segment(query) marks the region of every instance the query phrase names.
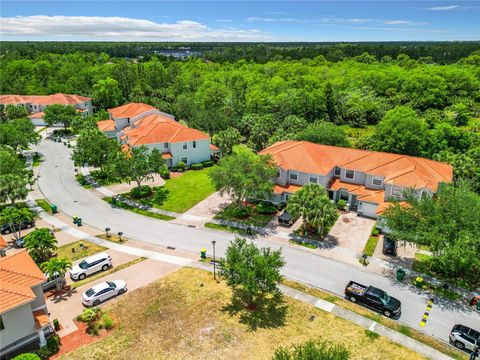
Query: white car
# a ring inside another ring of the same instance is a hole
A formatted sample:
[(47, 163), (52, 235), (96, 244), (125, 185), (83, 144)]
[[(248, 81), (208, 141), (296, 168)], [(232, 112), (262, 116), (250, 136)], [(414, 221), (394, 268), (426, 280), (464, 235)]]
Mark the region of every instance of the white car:
[(477, 331), (466, 326), (461, 325), (457, 324), (453, 328), (449, 336), (451, 343), (455, 345), (458, 349), (474, 351), (475, 347), (480, 345), (480, 332)]
[(103, 282), (89, 289), (82, 294), (82, 303), (86, 306), (96, 306), (102, 302), (112, 297), (125, 293), (127, 290), (127, 286), (125, 281), (121, 280), (111, 281)]
[(70, 277), (74, 280), (81, 280), (90, 275), (99, 271), (105, 271), (112, 266), (112, 260), (110, 256), (106, 253), (100, 253), (86, 258), (78, 264), (73, 266), (69, 273), (70, 273)]

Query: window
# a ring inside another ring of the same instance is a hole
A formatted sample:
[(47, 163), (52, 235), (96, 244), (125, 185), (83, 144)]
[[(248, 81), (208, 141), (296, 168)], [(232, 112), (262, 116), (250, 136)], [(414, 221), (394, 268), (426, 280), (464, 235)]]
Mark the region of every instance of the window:
[(184, 143), (183, 145), (183, 149), (187, 149), (187, 143)]
[(372, 178), (372, 185), (378, 186), (382, 186), (383, 184), (383, 178), (374, 176)]
[(193, 148), (196, 148), (196, 141), (193, 141)]
[(403, 188), (399, 186), (394, 185), (392, 186), (392, 190), (391, 192), (393, 196), (401, 196), (402, 194), (402, 192)]
[(346, 170), (345, 178), (350, 179), (354, 179), (354, 174), (356, 173), (352, 170)]
[(281, 176), (281, 171), (279, 170), (277, 170), (277, 178), (280, 178)]
[(310, 176), (309, 182), (312, 183), (318, 184), (317, 183), (317, 178), (314, 176)]
[(296, 173), (290, 173), (289, 177), (291, 181), (292, 180), (297, 180), (298, 178), (298, 174)]
[(188, 161), (187, 157), (183, 157), (182, 156), (181, 161), (186, 164)]
[(164, 148), (168, 148), (169, 144), (168, 146), (168, 142), (165, 142), (164, 144)]
[(0, 330), (4, 330), (5, 328), (3, 321), (3, 319), (1, 315), (0, 318)]
[(363, 211), (363, 202), (360, 201), (358, 204), (358, 208), (356, 209), (360, 212)]
[(341, 169), (337, 167), (335, 167), (334, 170), (334, 175), (336, 176), (340, 176), (341, 174)]

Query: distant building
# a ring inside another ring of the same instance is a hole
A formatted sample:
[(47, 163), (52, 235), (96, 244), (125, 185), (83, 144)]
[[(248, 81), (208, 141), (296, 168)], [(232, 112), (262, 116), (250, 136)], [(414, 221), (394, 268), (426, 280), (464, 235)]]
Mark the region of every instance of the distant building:
[(44, 346), (46, 342), (46, 337), (53, 332), (49, 319), (47, 307), (43, 293), (42, 284), (46, 280), (45, 276), (25, 250), (0, 258), (0, 358), (24, 346), (38, 341), (40, 346)]
[(76, 107), (77, 111), (84, 115), (93, 114), (92, 98), (83, 97), (83, 96), (64, 94), (59, 93), (52, 95), (0, 95), (0, 106), (15, 105), (25, 107), (31, 115), (29, 116), (35, 126), (44, 126), (46, 125), (43, 119), (45, 108), (52, 104), (71, 105)]
[(154, 107), (143, 103), (130, 103), (125, 105), (108, 110), (110, 119), (98, 122), (98, 128), (110, 137), (116, 137), (126, 148), (137, 147), (144, 145), (150, 149), (157, 148), (162, 153), (168, 167), (176, 166), (181, 161), (188, 165), (213, 159), (220, 155), (220, 150), (210, 143), (210, 136), (198, 130), (184, 126), (175, 120), (174, 116), (160, 111)]

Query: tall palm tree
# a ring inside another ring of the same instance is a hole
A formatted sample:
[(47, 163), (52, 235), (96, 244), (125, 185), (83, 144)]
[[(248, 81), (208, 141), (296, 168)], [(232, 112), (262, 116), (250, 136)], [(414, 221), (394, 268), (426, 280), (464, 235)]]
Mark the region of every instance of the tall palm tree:
[(40, 264), (46, 261), (51, 257), (53, 253), (57, 248), (57, 242), (51, 230), (47, 228), (40, 228), (34, 230), (25, 237), (25, 247), (36, 263)]
[(65, 275), (68, 270), (72, 268), (72, 263), (68, 259), (64, 258), (59, 259), (59, 258), (54, 257), (49, 260), (41, 264), (42, 270), (50, 276), (58, 275), (56, 279), (56, 289), (59, 293), (63, 287), (65, 279)]

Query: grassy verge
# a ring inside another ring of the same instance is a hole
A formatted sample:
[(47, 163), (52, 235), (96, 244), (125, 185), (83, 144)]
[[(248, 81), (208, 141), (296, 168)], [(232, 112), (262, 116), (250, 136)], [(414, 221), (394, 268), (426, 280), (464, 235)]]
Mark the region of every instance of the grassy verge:
[(75, 176), (76, 180), (80, 183), (80, 185), (86, 189), (92, 189), (93, 187), (86, 179), (84, 175), (82, 174), (78, 174), (76, 175)]
[(350, 302), (337, 296), (295, 281), (284, 279), (282, 284), (319, 298), (336, 304), (341, 307), (349, 310), (379, 323), (385, 326), (401, 333), (439, 351), (455, 359), (462, 360), (467, 358), (465, 354), (448, 345), (425, 334), (417, 330), (401, 324), (388, 318), (382, 316), (359, 305)]
[(274, 215), (268, 214), (260, 214), (253, 211), (251, 213), (248, 217), (242, 218), (236, 217), (236, 211), (237, 207), (233, 204), (229, 204), (231, 205), (226, 206), (223, 210), (216, 214), (214, 218), (217, 219), (235, 222), (242, 223), (249, 225), (260, 227), (264, 227), (273, 219)]
[(174, 217), (162, 214), (153, 213), (146, 210), (136, 208), (124, 203), (119, 202), (113, 203), (111, 197), (104, 197), (101, 199), (115, 206), (135, 213), (153, 218), (167, 221), (175, 219)]
[[(219, 224), (208, 222), (204, 224), (205, 229), (206, 228), (214, 229), (216, 230), (225, 231), (242, 235), (249, 235), (246, 229), (237, 228), (232, 226)], [(252, 230), (250, 235), (254, 235), (258, 234), (258, 232), (254, 230)]]
[(317, 247), (316, 245), (306, 242), (299, 241), (297, 240), (292, 239), (288, 241), (294, 244), (306, 247), (312, 249), (316, 249)]
[(430, 272), (430, 263), (431, 257), (432, 256), (416, 252), (415, 257), (412, 268), (415, 271), (420, 273), (427, 274)]
[[(79, 241), (62, 246), (57, 249), (57, 258), (65, 258), (73, 262), (87, 256), (89, 256), (107, 249), (106, 247), (101, 246), (85, 241)], [(81, 243), (83, 246), (82, 248), (80, 245)], [(74, 249), (74, 252), (71, 250)]]
[(258, 303), (255, 310), (247, 310), (242, 302), (232, 301), (232, 292), (224, 282), (216, 283), (211, 273), (194, 268), (183, 268), (170, 274), (154, 283), (131, 292), (120, 298), (105, 309), (119, 325), (110, 335), (94, 343), (86, 345), (64, 355), (62, 359), (73, 359), (78, 360), (95, 358), (121, 359), (134, 348), (135, 358), (156, 359), (236, 359), (240, 360), (253, 359), (271, 359), (277, 347), (290, 347), (292, 343), (300, 343), (312, 338), (319, 338), (335, 344), (344, 344), (350, 352), (352, 360), (385, 358), (385, 354), (394, 354), (396, 359), (411, 360), (423, 358), (413, 351), (400, 346), (382, 337), (374, 339), (359, 326), (309, 305), (288, 297)]
[(378, 235), (377, 237), (371, 236), (368, 240), (364, 248), (364, 254), (365, 252), (368, 256), (372, 257), (377, 246), (379, 239)]
[(125, 244), (129, 239), (122, 236), (121, 241), (120, 238), (118, 235), (109, 233), (109, 235), (107, 238), (106, 234), (102, 234), (96, 235), (96, 237), (109, 241), (116, 243), (123, 244)]
[(38, 133), (40, 133), (46, 130), (47, 128), (47, 126), (41, 128), (35, 131)]
[(32, 162), (32, 166), (34, 167), (38, 167), (43, 160), (42, 159), (40, 155), (35, 154), (33, 157)]
[(52, 214), (51, 207), (50, 203), (49, 203), (44, 199), (37, 199), (35, 200), (37, 204), (38, 205), (46, 212), (50, 214)]
[(99, 272), (82, 280), (77, 281), (71, 284), (71, 287), (75, 289), (81, 286), (98, 279), (115, 272), (119, 271), (143, 261), (147, 259), (144, 257), (140, 257), (123, 264), (111, 268), (106, 271)]

